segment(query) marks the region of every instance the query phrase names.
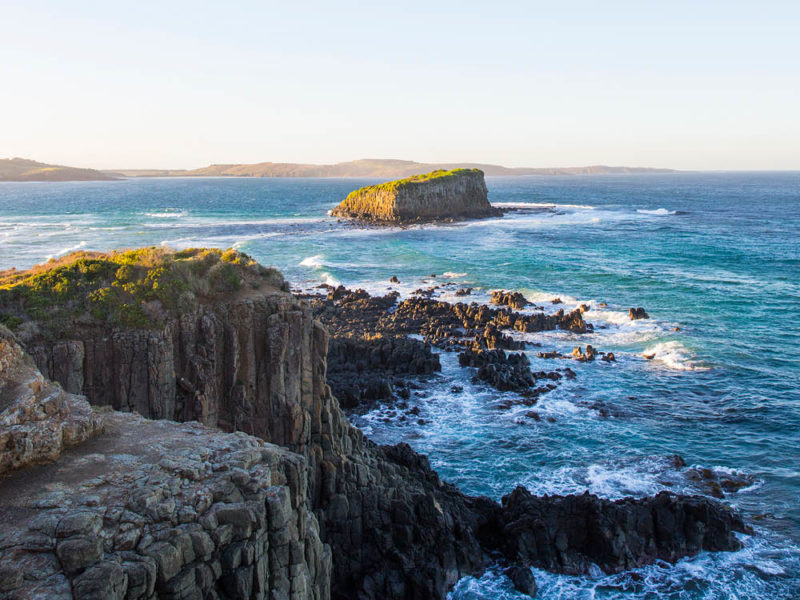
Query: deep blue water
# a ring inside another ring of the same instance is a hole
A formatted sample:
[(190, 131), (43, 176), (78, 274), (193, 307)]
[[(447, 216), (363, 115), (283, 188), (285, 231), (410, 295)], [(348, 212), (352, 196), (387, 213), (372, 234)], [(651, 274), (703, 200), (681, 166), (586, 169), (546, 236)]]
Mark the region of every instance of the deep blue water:
[[(148, 179), (90, 183), (0, 184), (0, 268), (25, 267), (76, 248), (104, 250), (153, 244), (234, 246), (282, 270), (296, 288), (307, 288), (326, 280), (383, 292), (391, 275), (399, 276), (403, 294), (432, 282), (475, 287), (482, 302), (491, 288), (518, 289), (540, 304), (560, 296), (568, 309), (584, 301), (593, 307), (586, 318), (598, 328), (583, 338), (563, 331), (528, 335), (527, 340), (562, 352), (587, 343), (616, 354), (618, 363), (568, 363), (579, 375), (539, 401), (540, 422), (524, 415), (529, 409), (495, 410), (500, 394), (472, 385), (453, 355), (442, 355), (444, 368), (425, 398), (416, 398), (424, 423), (408, 423), (386, 406), (356, 420), (378, 442), (407, 441), (426, 454), (443, 476), (469, 492), (499, 497), (520, 483), (539, 493), (593, 492), (609, 497), (650, 494), (662, 489), (698, 493), (705, 491), (666, 457), (679, 453), (688, 464), (751, 477), (752, 484), (724, 499), (742, 509), (757, 529), (740, 553), (702, 554), (674, 565), (657, 565), (621, 576), (568, 577), (536, 572), (542, 598), (800, 598), (800, 325), (800, 173), (688, 173), (663, 175), (488, 178), (491, 202), (535, 204), (533, 211), (464, 224), (381, 230), (356, 228), (327, 217), (327, 211), (353, 189), (372, 180), (252, 179)], [(489, 571), (481, 580), (463, 579), (453, 593), (454, 599), (515, 597), (504, 577)], [(645, 306), (652, 319), (630, 322), (627, 307)], [(461, 395), (449, 392), (455, 382), (465, 388)], [(534, 368), (554, 366), (533, 357)]]

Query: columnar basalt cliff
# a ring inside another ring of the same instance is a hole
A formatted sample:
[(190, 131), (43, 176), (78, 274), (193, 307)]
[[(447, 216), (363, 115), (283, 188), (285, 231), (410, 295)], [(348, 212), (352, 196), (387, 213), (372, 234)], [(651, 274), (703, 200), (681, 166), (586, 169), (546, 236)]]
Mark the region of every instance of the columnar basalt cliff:
[[(84, 397), (65, 393), (58, 384), (45, 379), (11, 334), (0, 325), (0, 392), (3, 402), (0, 456), (0, 590), (1, 598), (264, 598), (329, 598), (331, 563), (330, 548), (320, 541), (318, 521), (310, 509), (304, 457), (242, 433), (225, 434), (197, 423), (179, 425), (168, 420), (151, 421), (130, 413), (94, 411)], [(58, 462), (21, 470), (27, 464), (48, 462), (60, 457)]]
[[(704, 549), (738, 549), (739, 543), (730, 532), (745, 530), (740, 517), (704, 497), (694, 499), (692, 519), (684, 519), (687, 503), (644, 499), (641, 504), (659, 503), (659, 523), (683, 522), (682, 532), (658, 531), (657, 554), (647, 540), (652, 523), (636, 517), (639, 504), (625, 509), (590, 495), (578, 505), (587, 531), (606, 532), (607, 514), (629, 535), (611, 544), (591, 544), (568, 533), (574, 529), (575, 511), (564, 510), (562, 498), (538, 498), (529, 518), (525, 503), (513, 498), (503, 506), (485, 498), (471, 498), (439, 479), (426, 460), (406, 445), (378, 447), (349, 425), (325, 379), (329, 333), (313, 316), (311, 305), (281, 290), (282, 283), (241, 255), (195, 251), (150, 257), (150, 266), (135, 274), (83, 263), (83, 280), (48, 270), (48, 278), (78, 286), (88, 298), (100, 298), (105, 311), (86, 317), (75, 302), (53, 330), (44, 319), (30, 320), (30, 311), (42, 308), (23, 292), (10, 289), (31, 280), (17, 273), (5, 292), (0, 285), (0, 310), (14, 326), (41, 369), (71, 391), (85, 394), (92, 403), (159, 419), (190, 420), (236, 433), (231, 439), (195, 424), (180, 426), (113, 414), (107, 422), (120, 434), (105, 453), (113, 457), (135, 456), (133, 440), (154, 437), (167, 464), (145, 455), (136, 465), (152, 475), (139, 480), (115, 479), (120, 486), (145, 487), (139, 512), (118, 522), (133, 523), (141, 536), (133, 554), (117, 554), (117, 546), (79, 538), (93, 552), (78, 566), (57, 551), (63, 537), (91, 535), (106, 541), (106, 517), (98, 530), (94, 520), (59, 537), (60, 521), (45, 532), (47, 553), (56, 550), (45, 571), (72, 584), (73, 593), (85, 586), (132, 578), (129, 563), (146, 562), (132, 598), (191, 597), (248, 598), (263, 598), (267, 587), (274, 598), (441, 598), (462, 575), (481, 572), (492, 553), (504, 552), (510, 561), (559, 569), (559, 564), (602, 564), (615, 569), (663, 557), (671, 560)], [(119, 293), (108, 276), (145, 286), (157, 270), (164, 285), (177, 285), (171, 277), (213, 273), (224, 270), (225, 293), (215, 294), (196, 284), (176, 288), (184, 296), (180, 310), (167, 307), (155, 296), (124, 287), (125, 313), (107, 295)], [(269, 508), (270, 488), (285, 486), (286, 509), (295, 525), (273, 539), (272, 516), (259, 521), (260, 508), (238, 512), (226, 504), (248, 502)], [(46, 468), (51, 481), (66, 477), (65, 467), (81, 464), (80, 452)], [(31, 527), (30, 512), (20, 510), (5, 519), (17, 531)], [(112, 496), (97, 494), (86, 505), (116, 515)], [(211, 505), (181, 514), (188, 494), (211, 498)], [(167, 524), (146, 518), (164, 502), (175, 509)], [(106, 467), (98, 465), (91, 480), (78, 485), (83, 498)], [(152, 319), (143, 322), (128, 313), (137, 301)], [(210, 510), (225, 510), (223, 521), (201, 521), (201, 515)], [(288, 544), (288, 558), (272, 558), (269, 548)], [(185, 495), (164, 499), (156, 489), (165, 487)], [(193, 534), (205, 540), (197, 523), (215, 545), (195, 545)], [(267, 577), (259, 561), (264, 556), (277, 575)], [(86, 273), (111, 273), (87, 286)], [(127, 258), (97, 256), (92, 260), (126, 262)], [(216, 540), (229, 523), (234, 537)], [(10, 568), (30, 559), (13, 555)], [(107, 460), (111, 480), (120, 471)], [(427, 354), (408, 351), (424, 364)], [(89, 441), (81, 452), (95, 453)], [(239, 451), (250, 458), (236, 463)], [(173, 446), (160, 436), (175, 438)]]
[(332, 212), (333, 216), (355, 219), (369, 223), (395, 225), (419, 222), (455, 220), (496, 216), (501, 212), (492, 208), (489, 202), (483, 172), (478, 169), (455, 169), (450, 171), (438, 171), (358, 189), (348, 195)]

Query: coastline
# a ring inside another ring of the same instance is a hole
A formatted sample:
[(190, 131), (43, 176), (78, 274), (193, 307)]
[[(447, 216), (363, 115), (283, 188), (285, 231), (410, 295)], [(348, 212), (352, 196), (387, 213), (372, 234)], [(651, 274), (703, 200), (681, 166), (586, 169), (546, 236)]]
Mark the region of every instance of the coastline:
[[(690, 232), (699, 218), (715, 220), (696, 207), (663, 197), (630, 208), (609, 209), (596, 199), (554, 196), (537, 190), (565, 189), (561, 183), (522, 189), (510, 183), (490, 190), (501, 201), (514, 201), (515, 190), (530, 189), (535, 201), (553, 208), (486, 221), (383, 232), (318, 225), (297, 227), (267, 225), (244, 212), (226, 219), (239, 222), (236, 226), (213, 225), (225, 236), (272, 235), (246, 241), (268, 260), (286, 260), (281, 266), (299, 288), (333, 277), (354, 288), (366, 284), (372, 295), (384, 295), (390, 286), (407, 295), (417, 289), (458, 281), (456, 289), (436, 290), (452, 297), (460, 287), (477, 287), (465, 300), (488, 302), (489, 289), (519, 290), (540, 307), (560, 296), (569, 310), (584, 302), (597, 312), (586, 319), (598, 326), (589, 343), (617, 354), (617, 365), (601, 371), (602, 364), (548, 362), (554, 366), (570, 365), (578, 377), (539, 399), (540, 422), (524, 416), (527, 406), (495, 411), (493, 394), (461, 378), (456, 353), (445, 353), (427, 399), (412, 393), (409, 408), (418, 407), (421, 413), (404, 426), (394, 405), (377, 406), (353, 418), (383, 444), (407, 441), (429, 455), (436, 470), (465, 489), (499, 498), (509, 491), (508, 481), (519, 481), (538, 493), (559, 493), (585, 489), (609, 498), (656, 493), (665, 481), (680, 491), (707, 493), (685, 478), (688, 470), (723, 467), (755, 476), (753, 486), (728, 497), (753, 516), (782, 504), (774, 502), (777, 482), (767, 469), (769, 462), (747, 462), (748, 418), (731, 399), (729, 406), (694, 402), (691, 390), (732, 389), (730, 349), (722, 339), (726, 332), (716, 313), (685, 299), (667, 267), (657, 268), (663, 292), (649, 291), (643, 278), (629, 297), (622, 286), (599, 291), (587, 273), (615, 265), (623, 255), (612, 245), (596, 260), (576, 247), (579, 242), (616, 229), (647, 231), (656, 245), (660, 229)], [(114, 234), (79, 234), (81, 215), (70, 218), (77, 235), (95, 245), (102, 235), (127, 236), (142, 233), (155, 241), (185, 237), (187, 241), (209, 235), (214, 217), (200, 218), (199, 207), (182, 207), (178, 198), (172, 205), (144, 204), (145, 208), (130, 207), (130, 214), (170, 212), (170, 218), (140, 217), (118, 224), (103, 216), (90, 226), (124, 226)], [(770, 529), (792, 530), (783, 510), (757, 522), (760, 540), (724, 562), (741, 577), (741, 565), (769, 554)], [(682, 264), (683, 272), (693, 275), (688, 283), (697, 289), (703, 279), (709, 302), (719, 302), (718, 294), (747, 289), (747, 280), (719, 270), (717, 277), (728, 281), (707, 280), (711, 272)], [(545, 346), (533, 349), (531, 360), (539, 371), (537, 352), (555, 349), (566, 355), (578, 344), (561, 334), (542, 332), (529, 339)], [(511, 249), (522, 240), (542, 239), (527, 254), (536, 260), (515, 271), (502, 264), (514, 260)], [(625, 257), (643, 256), (633, 266), (631, 276), (651, 274), (646, 262), (657, 264), (658, 254), (636, 245)], [(727, 421), (735, 422), (743, 440), (735, 454), (721, 436)], [(627, 308), (642, 303), (651, 315), (651, 321), (619, 322)], [(476, 439), (498, 447), (503, 463), (490, 469)], [(782, 310), (775, 282), (760, 297), (765, 311)], [(671, 342), (681, 345), (666, 349), (669, 362), (643, 360), (641, 353)], [(677, 429), (672, 442), (663, 442), (668, 425), (678, 422), (685, 431), (705, 431), (705, 437), (689, 439)], [(607, 438), (616, 456), (595, 456), (590, 440)], [(571, 580), (536, 573), (544, 592)], [(670, 570), (643, 570), (667, 581), (685, 571), (680, 565)], [(679, 452), (688, 464), (678, 470), (662, 458)], [(396, 260), (410, 249), (421, 253), (419, 265)], [(702, 556), (686, 565), (702, 565), (711, 577), (714, 562)], [(549, 263), (565, 272), (563, 278), (540, 269), (536, 263)], [(357, 261), (351, 258), (371, 244), (376, 256)], [(678, 308), (665, 303), (667, 290), (685, 303)], [(698, 344), (714, 329), (720, 329), (714, 344)], [(592, 405), (602, 400), (610, 415), (604, 418)], [(791, 557), (779, 554), (782, 568), (791, 569)], [(251, 181), (226, 181), (232, 191)], [(449, 247), (464, 253), (464, 260), (453, 260)], [(493, 273), (482, 269), (481, 260), (497, 265)], [(580, 578), (569, 584), (592, 586), (591, 579)], [(524, 463), (536, 465), (535, 475), (521, 468)], [(792, 332), (769, 332), (775, 341)], [(744, 385), (730, 395), (741, 397), (749, 387)], [(558, 262), (567, 248), (572, 262)], [(456, 396), (449, 389), (456, 384), (465, 390)], [(757, 568), (744, 575), (760, 580)], [(282, 251), (271, 255), (267, 241)], [(398, 275), (400, 284), (389, 283), (390, 275)], [(757, 414), (772, 415), (767, 404)], [(663, 421), (665, 433), (659, 433), (657, 421)], [(533, 445), (537, 438), (550, 449)], [(678, 324), (683, 332), (671, 333)], [(140, 228), (139, 221), (154, 227)]]
[[(16, 309), (14, 326), (45, 376), (55, 377), (70, 394), (86, 393), (90, 403), (157, 419), (198, 421), (225, 431), (244, 431), (299, 455), (308, 463), (292, 476), (302, 481), (290, 485), (293, 505), (313, 512), (320, 525), (300, 545), (320, 546), (333, 554), (333, 562), (308, 563), (314, 597), (342, 597), (354, 593), (376, 598), (441, 597), (463, 575), (482, 572), (490, 555), (500, 551), (513, 567), (537, 566), (569, 573), (585, 573), (598, 564), (611, 573), (626, 570), (660, 559), (672, 562), (703, 550), (738, 550), (742, 546), (732, 532), (751, 532), (735, 512), (701, 496), (660, 495), (639, 500), (606, 501), (594, 496), (536, 497), (519, 487), (498, 505), (488, 498), (469, 497), (439, 479), (425, 458), (404, 444), (377, 447), (346, 422), (325, 380), (329, 333), (313, 316), (310, 305), (280, 290), (278, 275), (234, 251), (195, 250), (172, 253), (153, 248), (108, 255), (78, 254), (46, 269), (8, 274), (1, 295), (6, 316)], [(263, 504), (264, 498), (243, 485), (247, 478), (237, 484), (242, 491), (183, 520), (176, 508), (185, 497), (175, 489), (171, 509), (163, 515), (137, 509), (138, 494), (107, 481), (96, 489), (95, 507), (110, 509), (103, 498), (131, 494), (126, 506), (146, 520), (134, 538), (138, 554), (156, 559), (157, 590), (207, 591), (225, 585), (226, 569), (219, 581), (187, 582), (182, 574), (212, 564), (213, 550), (183, 558), (184, 571), (166, 564), (173, 536), (158, 537), (154, 523), (202, 523), (207, 509), (236, 520), (237, 498)], [(72, 586), (106, 589), (105, 574), (114, 571), (113, 585), (124, 592), (137, 563), (128, 541), (117, 542), (123, 522), (102, 535), (116, 540), (98, 555), (92, 532), (77, 529), (68, 537), (57, 532), (90, 513), (49, 512), (40, 517), (58, 521), (55, 541), (42, 540), (38, 552), (55, 552)], [(570, 327), (579, 332), (587, 330), (578, 311), (552, 319), (528, 318), (501, 308), (490, 314), (474, 305), (449, 307), (425, 299), (386, 313), (399, 325), (398, 334), (420, 326), (436, 332), (435, 343), (450, 347), (456, 341), (433, 316), (437, 311), (446, 321), (460, 314), (477, 322), (516, 320), (515, 329)], [(95, 312), (88, 322), (80, 301), (94, 307), (110, 278), (136, 281), (142, 290), (124, 288), (148, 310), (158, 310), (162, 320), (132, 320), (130, 298), (119, 297), (124, 312)], [(397, 296), (376, 299), (341, 288), (329, 291), (325, 313), (345, 311), (357, 319), (391, 308)], [(13, 552), (2, 569), (22, 568), (28, 558), (30, 527), (18, 521), (2, 535)], [(27, 378), (24, 354), (17, 353), (3, 373), (14, 411), (17, 381)], [(489, 345), (513, 346), (511, 339), (488, 326), (474, 342), (480, 356)], [(161, 290), (178, 289), (183, 277), (190, 284), (185, 306), (171, 306)], [(80, 273), (68, 289), (42, 288), (38, 282), (61, 278), (68, 273)], [(39, 307), (52, 293), (62, 297), (61, 313), (44, 316)], [(15, 510), (29, 510), (42, 502), (32, 489)], [(285, 588), (294, 594), (308, 577), (292, 572)], [(406, 347), (390, 354), (389, 368), (408, 362)], [(14, 579), (3, 584), (13, 597), (31, 586)], [(93, 547), (92, 551), (67, 559), (67, 544)], [(37, 428), (49, 418), (23, 419), (17, 426)], [(577, 512), (594, 533), (589, 538), (573, 518)], [(280, 589), (274, 574), (254, 585)], [(224, 273), (208, 294), (203, 279)], [(39, 571), (25, 570), (26, 581), (39, 585)], [(216, 541), (222, 559), (229, 552), (228, 541)], [(375, 557), (365, 564), (361, 553), (366, 544)], [(4, 343), (14, 349), (17, 340), (4, 332)], [(358, 341), (362, 325), (356, 323), (356, 331), (344, 336)], [(596, 540), (613, 538), (618, 543), (598, 546)], [(531, 546), (530, 535), (549, 535)], [(107, 430), (114, 417), (99, 417)], [(253, 580), (255, 571), (248, 565), (245, 577)], [(363, 384), (362, 376), (355, 374), (350, 383)], [(179, 462), (168, 469), (193, 469)], [(426, 306), (435, 313), (419, 315), (419, 309)], [(149, 584), (135, 597), (148, 597)], [(674, 519), (676, 527), (664, 526), (664, 519)], [(160, 286), (147, 287), (155, 274)], [(425, 571), (407, 565), (427, 563)], [(369, 346), (376, 336), (364, 331)], [(85, 287), (93, 291), (81, 301)], [(362, 465), (353, 472), (347, 463)], [(232, 389), (224, 383), (236, 379)]]

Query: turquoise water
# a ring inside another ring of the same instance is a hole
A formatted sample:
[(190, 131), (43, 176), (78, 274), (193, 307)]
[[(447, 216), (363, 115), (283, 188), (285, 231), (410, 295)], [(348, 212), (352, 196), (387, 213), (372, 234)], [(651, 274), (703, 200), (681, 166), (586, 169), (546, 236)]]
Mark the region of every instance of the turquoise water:
[[(800, 173), (708, 174), (622, 176), (488, 178), (492, 203), (524, 203), (530, 210), (480, 222), (386, 230), (361, 229), (332, 220), (326, 212), (351, 190), (373, 180), (229, 179), (147, 179), (97, 183), (0, 184), (0, 268), (25, 267), (73, 249), (106, 249), (163, 243), (178, 248), (201, 245), (234, 246), (282, 269), (295, 288), (309, 288), (326, 280), (383, 292), (393, 274), (402, 282), (394, 287), (405, 294), (430, 282), (453, 284), (443, 291), (447, 300), (457, 286), (477, 287), (477, 301), (496, 288), (518, 289), (540, 304), (560, 296), (567, 309), (586, 301), (596, 333), (581, 337), (565, 332), (526, 335), (528, 341), (563, 351), (588, 343), (617, 355), (618, 363), (569, 364), (579, 375), (539, 401), (539, 422), (525, 415), (529, 409), (495, 410), (498, 393), (474, 386), (451, 354), (442, 355), (443, 372), (417, 402), (424, 422), (403, 423), (390, 407), (381, 407), (356, 420), (378, 442), (407, 441), (429, 456), (442, 475), (468, 492), (499, 497), (520, 483), (539, 493), (594, 492), (610, 498), (653, 493), (662, 489), (694, 493), (706, 492), (667, 457), (679, 453), (688, 464), (751, 477), (748, 487), (725, 497), (749, 516), (757, 532), (739, 553), (704, 554), (675, 565), (657, 565), (619, 576), (565, 577), (536, 571), (543, 598), (800, 598), (800, 379), (798, 307), (800, 303)], [(453, 592), (453, 598), (515, 598), (506, 578), (491, 571), (480, 579), (463, 579)], [(652, 319), (632, 322), (626, 317), (630, 306), (645, 306)], [(554, 365), (533, 357), (534, 368)], [(455, 383), (465, 388), (459, 395), (449, 391)]]

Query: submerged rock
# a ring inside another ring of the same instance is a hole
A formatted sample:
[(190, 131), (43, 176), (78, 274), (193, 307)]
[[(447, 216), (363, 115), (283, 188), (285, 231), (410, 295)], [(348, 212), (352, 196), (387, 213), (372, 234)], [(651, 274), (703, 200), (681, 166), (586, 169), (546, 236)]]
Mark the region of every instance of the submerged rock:
[(530, 568), (517, 566), (513, 566), (506, 569), (505, 573), (512, 582), (516, 590), (523, 594), (530, 596), (532, 598), (536, 596), (537, 586), (534, 576)]
[(375, 224), (395, 225), (429, 221), (454, 220), (498, 216), (502, 213), (489, 204), (483, 172), (478, 169), (455, 169), (448, 171), (442, 170), (358, 189), (351, 193), (330, 213), (334, 216), (355, 219)]

